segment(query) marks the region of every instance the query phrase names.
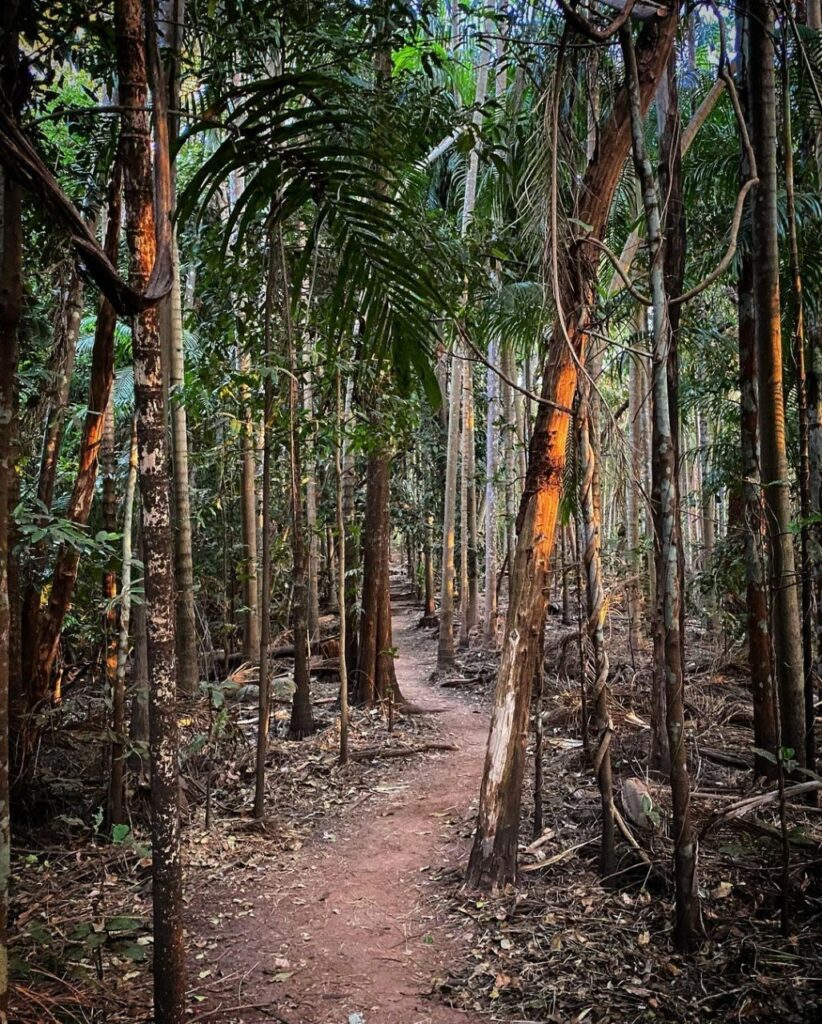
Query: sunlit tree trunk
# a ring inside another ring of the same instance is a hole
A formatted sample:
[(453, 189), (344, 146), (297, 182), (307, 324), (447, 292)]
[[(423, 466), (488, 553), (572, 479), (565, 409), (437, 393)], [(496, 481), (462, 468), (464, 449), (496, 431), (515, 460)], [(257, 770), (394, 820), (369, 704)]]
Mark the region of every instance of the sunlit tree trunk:
[[(169, 454), (167, 443), (158, 309), (149, 308), (136, 315), (133, 322), (133, 354), (144, 556), (144, 580), (148, 631), (149, 711), (152, 812), (152, 879), (154, 954), (154, 1013), (157, 1024), (181, 1024), (185, 1010), (185, 972), (182, 915), (182, 866), (180, 848), (178, 737), (176, 704), (174, 567), (170, 501)], [(118, 0), (115, 6), (115, 32), (121, 104), (123, 108), (122, 146), (126, 236), (130, 258), (130, 282), (137, 290), (144, 291), (156, 256), (154, 193), (152, 178), (152, 144), (146, 107), (148, 102), (145, 10), (141, 0)], [(154, 128), (158, 134), (168, 129), (158, 121)], [(159, 209), (158, 217), (169, 217), (171, 210)]]
[(773, 601), (773, 637), (775, 673), (779, 685), (782, 744), (793, 749), (800, 764), (804, 764), (806, 744), (803, 659), (794, 549), (786, 441), (777, 228), (777, 161), (774, 32), (774, 12), (767, 0), (748, 0), (749, 43), (749, 91), (753, 142), (759, 180), (754, 203), (754, 290), (759, 383), (759, 411), (762, 484), (765, 492)]
[[(117, 317), (110, 302), (102, 297), (99, 305), (94, 338), (87, 413), (82, 433), (77, 473), (65, 518), (80, 527), (87, 523), (94, 495), (106, 409), (109, 402), (114, 372), (114, 333)], [(75, 548), (63, 544), (57, 554), (47, 604), (40, 617), (32, 665), (29, 698), (31, 705), (49, 698), (52, 672), (65, 616), (70, 604), (78, 571), (80, 556)], [(116, 261), (120, 224), (121, 161), (117, 156), (109, 188), (105, 249), (112, 262)]]
[[(477, 828), (466, 877), (473, 884), (494, 885), (514, 881), (517, 873), (517, 846), (530, 696), (541, 625), (545, 610), (545, 586), (555, 535), (571, 410), (576, 384), (576, 358), (584, 358), (599, 255), (595, 247), (577, 243), (560, 257), (557, 278), (563, 283), (561, 297), (565, 319), (556, 326), (543, 376), (542, 397), (531, 438), (525, 487), (518, 520), (518, 536), (511, 580), (508, 612), (481, 790)], [(595, 239), (602, 236), (613, 196), (631, 143), (627, 97), (624, 88), (615, 96), (614, 107), (581, 183), (578, 216)], [(674, 11), (643, 28), (639, 43), (642, 107), (646, 110), (673, 44), (677, 18)]]
[[(49, 371), (55, 377), (48, 403), (36, 497), (46, 510), (51, 510), (70, 388), (81, 321), (84, 289), (82, 277), (72, 265), (57, 319), (54, 347)], [(27, 679), (31, 677), (42, 595), (40, 588), (32, 578), (24, 588), (21, 614), (22, 678)], [(37, 571), (45, 569), (45, 545), (41, 544), (32, 545), (29, 557)]]

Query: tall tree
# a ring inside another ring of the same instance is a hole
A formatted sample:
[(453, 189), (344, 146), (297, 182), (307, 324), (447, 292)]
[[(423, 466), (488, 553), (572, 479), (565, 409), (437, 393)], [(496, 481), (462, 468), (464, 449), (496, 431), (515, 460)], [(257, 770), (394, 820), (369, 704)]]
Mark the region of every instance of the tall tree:
[(797, 761), (804, 765), (806, 744), (803, 657), (794, 548), (786, 438), (777, 226), (778, 169), (777, 162), (775, 60), (774, 44), (775, 16), (769, 0), (748, 0), (749, 47), (748, 74), (753, 146), (759, 179), (754, 206), (754, 291), (758, 366), (761, 475), (765, 495), (773, 604), (773, 639), (776, 678), (779, 685), (782, 745), (794, 750)]
[[(166, 429), (158, 311), (154, 305), (136, 314), (132, 324), (134, 370), (148, 639), (150, 756), (152, 805), (152, 893), (154, 917), (154, 1008), (157, 1024), (181, 1024), (185, 1010), (185, 973), (182, 916), (182, 869), (180, 845), (178, 734), (176, 707), (174, 562), (171, 524), (169, 458)], [(160, 237), (170, 239), (170, 190), (168, 176), (168, 139), (161, 85), (155, 80), (159, 70), (154, 29), (141, 0), (118, 0), (115, 6), (115, 30), (120, 102), (123, 109), (122, 146), (126, 236), (130, 259), (130, 282), (137, 292), (145, 290), (156, 258), (155, 215), (159, 219)], [(149, 58), (154, 72), (155, 145), (158, 187), (155, 194), (152, 170), (152, 142), (147, 113), (148, 94), (147, 75)]]
[[(577, 360), (584, 356), (594, 301), (598, 250), (589, 240), (574, 241), (553, 263), (550, 271), (559, 312), (544, 371), (540, 403), (529, 447), (528, 470), (519, 514), (516, 552), (510, 578), (509, 603), (503, 652), (496, 685), (488, 747), (481, 789), (477, 828), (468, 869), (468, 880), (474, 884), (503, 884), (516, 879), (518, 834), (527, 723), (539, 632), (545, 609), (545, 584), (553, 551), (571, 410), (577, 379)], [(623, 87), (615, 98), (613, 109), (584, 175), (579, 192), (578, 220), (589, 227), (588, 239), (600, 240), (631, 141), (627, 91)], [(641, 109), (646, 111), (672, 48), (678, 17), (675, 9), (642, 28), (637, 45)], [(558, 87), (553, 110), (554, 125), (558, 123)], [(557, 218), (552, 215), (554, 235)]]

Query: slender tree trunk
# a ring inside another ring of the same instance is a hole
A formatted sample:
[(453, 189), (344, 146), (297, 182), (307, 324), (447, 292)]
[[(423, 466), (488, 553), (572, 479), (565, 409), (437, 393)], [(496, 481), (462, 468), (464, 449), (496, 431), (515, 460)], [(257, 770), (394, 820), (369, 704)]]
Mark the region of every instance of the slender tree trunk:
[[(268, 273), (266, 283), (264, 333), (265, 343), (263, 431), (262, 506), (262, 545), (260, 621), (258, 730), (257, 736), (254, 812), (255, 818), (262, 820), (265, 814), (265, 765), (268, 746), (270, 719), (270, 705), (268, 652), (270, 643), (271, 557), (272, 445), (274, 402), (272, 374), (272, 343), (273, 319), (276, 279), (276, 233), (270, 230), (268, 240)], [(341, 655), (341, 664), (345, 661)]]
[(477, 559), (478, 538), (477, 521), (477, 499), (475, 453), (475, 416), (473, 379), (470, 363), (465, 366), (463, 375), (464, 387), (463, 422), (463, 470), (466, 480), (465, 490), (466, 496), (466, 522), (467, 590), (462, 627), (462, 638), (463, 646), (468, 646), (471, 630), (477, 625), (478, 609), (478, 582)]
[(805, 732), (805, 766), (814, 771), (816, 757), (815, 726), (815, 679), (814, 650), (815, 630), (814, 587), (815, 561), (819, 561), (819, 550), (814, 550), (810, 524), (811, 512), (809, 427), (807, 379), (805, 365), (806, 340), (803, 291), (797, 225), (789, 69), (789, 58), (786, 49), (782, 56), (783, 96), (784, 164), (791, 285), (792, 345), (796, 379), (797, 409), (800, 464), (798, 474), (799, 508), (801, 519), (800, 535), (801, 569), (801, 629), (803, 656)]
[[(653, 313), (652, 366), (654, 473), (654, 494), (656, 501), (657, 587), (656, 629), (661, 633), (666, 699), (666, 723), (670, 755), (670, 773), (673, 813), (676, 909), (675, 938), (678, 949), (685, 951), (696, 946), (699, 921), (699, 898), (696, 871), (696, 844), (692, 831), (690, 815), (690, 780), (688, 771), (684, 711), (684, 677), (681, 634), (682, 589), (681, 531), (679, 517), (675, 431), (670, 401), (669, 360), (674, 329), (670, 321), (666, 277), (665, 243), (661, 222), (659, 192), (646, 149), (642, 120), (639, 72), (630, 28), (620, 31), (630, 100), (632, 145), (636, 172), (642, 188), (648, 242)], [(669, 181), (675, 174), (669, 167)]]
[(452, 356), (445, 474), (440, 608), (439, 613), (438, 668), (442, 670), (451, 667), (454, 662), (454, 637), (453, 633), (455, 558), (455, 540), (460, 404), (462, 385), (462, 361), (456, 356)]
[(777, 740), (777, 723), (775, 718), (773, 669), (766, 567), (764, 557), (765, 531), (764, 497), (760, 485), (756, 332), (753, 287), (753, 262), (751, 254), (743, 253), (738, 282), (738, 335), (740, 374), (740, 410), (742, 493), (744, 513), (743, 533), (745, 565), (748, 655), (754, 714), (754, 745), (759, 752), (755, 753), (755, 775), (773, 777), (776, 768), (767, 755), (776, 756)]
[[(481, 791), (477, 829), (466, 876), (473, 885), (503, 884), (516, 879), (516, 859), (524, 764), (524, 746), (539, 631), (545, 611), (545, 584), (554, 542), (571, 408), (576, 386), (576, 359), (584, 358), (599, 255), (594, 246), (578, 244), (566, 253), (553, 279), (566, 283), (561, 297), (564, 319), (557, 324), (543, 376), (542, 397), (530, 443), (528, 469), (518, 523), (518, 538), (510, 582), (509, 606)], [(613, 196), (631, 143), (627, 95), (624, 89), (618, 93), (594, 158), (589, 164), (580, 187), (579, 219), (590, 227), (591, 237), (601, 238)], [(677, 21), (676, 10), (646, 26), (640, 35), (639, 58), (642, 108), (646, 110), (672, 47)]]
[(124, 805), (125, 793), (124, 780), (126, 728), (125, 723), (125, 683), (131, 610), (132, 542), (134, 501), (136, 489), (138, 466), (138, 452), (135, 420), (132, 426), (130, 445), (129, 470), (123, 504), (124, 508), (119, 634), (117, 641), (115, 678), (112, 694), (112, 736), (108, 801), (108, 820), (112, 825), (124, 822)]
[[(642, 432), (642, 406), (645, 399), (645, 378), (643, 364), (639, 355), (632, 354), (629, 367), (629, 430), (630, 444), (629, 471), (626, 483), (626, 539), (628, 551), (630, 581), (627, 594), (630, 648), (635, 653), (639, 646), (641, 601), (642, 590), (640, 583), (642, 560), (640, 545), (640, 514), (644, 499), (643, 490), (644, 454)], [(637, 306), (636, 339), (637, 348), (645, 337), (645, 310), (643, 306)]]
[[(243, 636), (243, 657), (249, 661), (256, 661), (259, 653), (259, 625), (257, 563), (257, 509), (256, 466), (253, 417), (250, 406), (250, 390), (247, 384), (242, 384), (241, 389), (243, 405), (241, 436), (241, 518), (243, 555), (242, 560), (242, 573), (245, 626)], [(244, 348), (238, 355), (238, 368), (242, 376), (248, 376), (251, 371), (250, 355)]]
[[(346, 569), (344, 590), (341, 591), (346, 619), (346, 635), (345, 646), (341, 645), (341, 656), (345, 657), (347, 674), (349, 682), (355, 678), (358, 664), (359, 630), (357, 599), (358, 595), (357, 571), (359, 567), (357, 536), (358, 531), (354, 529), (356, 518), (355, 490), (356, 480), (353, 451), (351, 445), (346, 445), (343, 452), (343, 472), (342, 492), (344, 520), (350, 526), (343, 536), (346, 549), (343, 557)], [(349, 422), (351, 417), (353, 393), (353, 381), (349, 380), (346, 388), (345, 407), (345, 421)]]
[[(46, 510), (51, 510), (70, 388), (81, 321), (84, 291), (82, 278), (73, 265), (57, 319), (55, 343), (51, 363), (51, 371), (56, 378), (47, 409), (37, 493), (38, 500)], [(35, 579), (30, 579), (24, 590), (21, 614), (21, 672), (23, 680), (31, 678), (42, 596), (42, 591)], [(36, 574), (45, 571), (45, 543), (32, 545), (30, 557)]]
[[(122, 765), (123, 717), (122, 695), (119, 691), (117, 674), (118, 662), (119, 633), (117, 599), (117, 575), (113, 556), (104, 569), (102, 579), (103, 619), (103, 632), (105, 651), (106, 694), (112, 708), (112, 740), (109, 751), (108, 767), (114, 782), (115, 757)], [(113, 535), (117, 528), (116, 464), (116, 425), (113, 399), (110, 395), (104, 418), (105, 422), (101, 447), (102, 488), (102, 525), (105, 532)], [(118, 807), (110, 799), (106, 808), (108, 825), (119, 823), (122, 817), (122, 799)], [(110, 815), (116, 811), (121, 816), (115, 821)], [(122, 769), (119, 782), (122, 790)], [(118, 707), (118, 695), (121, 699)]]
[[(160, 325), (169, 335), (163, 339), (163, 350), (168, 359), (168, 383), (169, 387), (173, 481), (176, 600), (177, 687), (181, 694), (190, 695), (196, 692), (199, 680), (194, 582), (187, 420), (184, 392), (185, 386), (185, 360), (181, 271), (176, 229), (172, 241), (172, 289)], [(177, 137), (179, 125), (181, 52), (185, 15), (185, 0), (161, 0), (158, 13), (158, 33), (164, 72), (164, 85), (167, 99), (169, 133), (172, 139)], [(176, 174), (172, 174), (172, 188), (176, 193)]]
[[(808, 326), (808, 420), (809, 482), (810, 510), (814, 517), (822, 517), (822, 316), (816, 314)], [(815, 641), (816, 657), (815, 673), (817, 682), (822, 678), (822, 521), (816, 521), (811, 528), (811, 542), (814, 560)], [(810, 147), (814, 157), (817, 189), (822, 188), (822, 127), (817, 126), (811, 134)], [(807, 27), (818, 32), (822, 31), (822, 5), (819, 0), (807, 0)]]
[(462, 368), (462, 409), (460, 443), (459, 508), (460, 521), (459, 532), (460, 551), (459, 566), (459, 611), (460, 621), (459, 646), (465, 649), (468, 645), (468, 568), (468, 498), (467, 443), (467, 434), (466, 421), (468, 416), (467, 403), (466, 378), (470, 372), (470, 367), (466, 361)]
[(346, 611), (342, 597), (346, 591), (346, 539), (344, 499), (344, 474), (345, 455), (347, 444), (344, 429), (345, 418), (341, 385), (341, 374), (338, 367), (336, 383), (336, 426), (337, 436), (335, 450), (336, 501), (336, 528), (338, 540), (338, 592), (341, 596), (341, 603), (339, 608), (340, 652), (340, 737), (339, 760), (343, 766), (348, 760), (349, 704), (348, 674), (345, 653), (347, 649), (347, 628)]
[(603, 625), (606, 611), (601, 562), (600, 514), (595, 497), (598, 488), (596, 479), (598, 474), (597, 431), (592, 431), (590, 386), (586, 378), (580, 389), (580, 402), (578, 416), (578, 437), (581, 478), (580, 493), (585, 545), (583, 556), (586, 580), (587, 606), (587, 626), (593, 654), (594, 683), (591, 698), (598, 741), (593, 764), (600, 792), (602, 813), (600, 869), (603, 876), (610, 876), (615, 870), (615, 825), (612, 771), (610, 749), (614, 728), (610, 717), (608, 680), (609, 664)]
[[(6, 1024), (8, 1017), (9, 974), (8, 969), (8, 922), (11, 836), (10, 823), (9, 766), (9, 716), (11, 693), (10, 679), (11, 615), (9, 588), (10, 543), (12, 534), (10, 497), (13, 489), (16, 411), (15, 393), (19, 347), (18, 331), (22, 309), (22, 199), (20, 187), (0, 167), (0, 239), (2, 246), (0, 269), (0, 1024)], [(19, 4), (12, 0), (0, 12), (0, 42), (2, 58), (0, 80), (5, 98), (13, 95), (18, 71), (18, 41), (16, 22)]]
[(364, 550), (361, 627), (357, 681), (358, 700), (366, 705), (393, 697), (399, 699), (394, 668), (389, 581), (389, 492), (390, 458), (384, 451), (374, 451), (369, 457), (367, 479), (365, 533), (371, 540)]
[[(503, 428), (502, 432), (504, 469), (504, 487), (506, 542), (506, 551), (509, 579), (514, 564), (516, 544), (516, 452), (515, 448), (516, 428), (514, 413), (513, 389), (507, 381), (502, 381), (503, 407)], [(508, 380), (513, 380), (516, 372), (515, 362), (510, 347), (504, 347), (501, 353), (503, 371)]]
[[(93, 349), (87, 414), (80, 446), (79, 464), (66, 518), (79, 527), (87, 523), (93, 499), (106, 410), (111, 392), (114, 372), (114, 333), (116, 318), (114, 307), (103, 297), (98, 310)], [(32, 704), (48, 699), (53, 667), (58, 648), (63, 622), (74, 590), (80, 557), (76, 549), (63, 545), (57, 553), (48, 602), (40, 618), (34, 654), (29, 697)], [(105, 251), (113, 263), (116, 259), (120, 227), (121, 162), (119, 155), (115, 160), (109, 191)]]
[(313, 719), (310, 691), (310, 663), (308, 631), (308, 565), (303, 504), (302, 471), (302, 443), (299, 424), (300, 397), (298, 376), (299, 362), (294, 326), (290, 311), (290, 277), (282, 228), (278, 226), (277, 241), (281, 280), (281, 313), (286, 331), (289, 375), (289, 457), (293, 568), (292, 623), (295, 649), (294, 692), (290, 725), (290, 736), (295, 739), (303, 738), (313, 733)]
[(782, 745), (794, 749), (796, 761), (804, 765), (806, 744), (803, 658), (795, 562), (791, 524), (790, 487), (786, 445), (777, 229), (777, 157), (775, 93), (774, 12), (767, 0), (748, 0), (749, 41), (749, 89), (753, 142), (759, 180), (754, 202), (754, 289), (759, 382), (759, 409), (762, 482), (765, 494), (773, 602), (773, 636), (776, 676), (779, 685)]
[(189, 458), (186, 408), (184, 399), (185, 375), (182, 300), (180, 277), (179, 253), (175, 234), (173, 245), (173, 280), (168, 321), (171, 335), (168, 340), (171, 417), (171, 433), (173, 476), (173, 491), (175, 510), (174, 527), (176, 582), (177, 687), (182, 694), (191, 695), (196, 691), (199, 679), (196, 624), (189, 474)]
[[(700, 567), (703, 573), (712, 573), (715, 534), (714, 513), (715, 500), (709, 485), (710, 459), (709, 454), (710, 440), (706, 416), (704, 413), (697, 418), (697, 434), (700, 456), (700, 492), (701, 562)], [(713, 631), (717, 626), (715, 588), (712, 581), (707, 593), (707, 617), (709, 626)]]
[(434, 536), (433, 517), (429, 514), (426, 518), (423, 557), (424, 555), (424, 615), (428, 618), (434, 616), (436, 611), (435, 604), (435, 591), (433, 545)]
[[(170, 494), (158, 310), (150, 307), (133, 318), (133, 348), (140, 487), (144, 551), (150, 691), (149, 706), (152, 813), (152, 888), (154, 920), (154, 1009), (156, 1024), (181, 1024), (185, 1011), (185, 972), (182, 915), (182, 868), (180, 848), (178, 745), (176, 698), (173, 536), (170, 517)], [(151, 160), (152, 143), (146, 109), (148, 98), (145, 38), (154, 27), (145, 25), (145, 10), (141, 0), (119, 0), (115, 7), (115, 29), (121, 105), (124, 109), (122, 139), (123, 176), (126, 217), (126, 235), (130, 257), (130, 282), (137, 290), (144, 291), (156, 256), (154, 195)], [(168, 129), (159, 117), (155, 127), (158, 137)], [(171, 211), (159, 208), (158, 217), (168, 217)], [(168, 148), (157, 144), (158, 155)]]
[(317, 491), (314, 435), (315, 431), (314, 420), (313, 371), (309, 354), (303, 398), (303, 405), (308, 418), (311, 441), (306, 447), (308, 465), (306, 471), (306, 526), (308, 538), (308, 575), (309, 603), (308, 607), (309, 637), (312, 642), (319, 637), (319, 536), (317, 522)]
[[(485, 487), (485, 569), (484, 592), (484, 618), (483, 627), (486, 643), (496, 645), (497, 623), (496, 577), (497, 571), (497, 547), (496, 486), (495, 482), (496, 470), (496, 422), (498, 417), (497, 378), (492, 369), (487, 370), (487, 389)], [(497, 356), (496, 345), (493, 339), (489, 346), (489, 362), (495, 366)]]

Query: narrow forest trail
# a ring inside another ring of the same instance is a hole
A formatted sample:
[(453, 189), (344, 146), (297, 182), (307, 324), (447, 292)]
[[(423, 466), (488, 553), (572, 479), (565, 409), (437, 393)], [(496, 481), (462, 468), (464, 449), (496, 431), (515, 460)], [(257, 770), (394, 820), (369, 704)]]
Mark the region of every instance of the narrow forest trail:
[[(232, 892), (226, 892), (218, 932), (205, 933), (210, 941), (217, 937), (221, 964), (230, 964), (231, 978), (204, 1007), (208, 1021), (234, 1022), (286, 1021), (290, 1024), (409, 1024), (471, 1024), (471, 1016), (427, 998), (433, 980), (454, 950), (452, 941), (421, 891), (427, 870), (460, 866), (468, 855), (467, 841), (455, 841), (447, 823), (452, 815), (464, 815), (477, 796), (487, 736), (488, 719), (428, 681), (436, 665), (436, 641), (416, 628), (420, 611), (400, 603), (393, 614), (397, 677), (404, 698), (424, 711), (436, 710), (443, 739), (456, 743), (458, 751), (426, 754), (409, 762), (386, 794), (378, 791), (332, 826), (338, 840), (332, 845), (311, 839), (285, 868), (275, 864), (270, 872), (254, 876), (252, 893), (244, 887), (235, 913), (231, 912)], [(190, 965), (194, 979), (203, 961)]]

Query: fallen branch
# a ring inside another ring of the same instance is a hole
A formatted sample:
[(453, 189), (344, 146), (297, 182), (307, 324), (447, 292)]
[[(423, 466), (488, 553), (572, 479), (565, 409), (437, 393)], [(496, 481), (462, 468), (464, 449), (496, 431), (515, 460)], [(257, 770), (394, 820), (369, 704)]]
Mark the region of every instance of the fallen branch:
[(379, 758), (383, 759), (404, 757), (419, 753), (423, 753), (431, 751), (456, 751), (460, 748), (453, 744), (438, 742), (431, 742), (409, 747), (371, 747), (349, 752), (349, 761), (361, 761)]
[(577, 851), (598, 841), (598, 837), (594, 837), (566, 849), (544, 861), (529, 865), (521, 866), (520, 870), (524, 872), (532, 872), (558, 863), (566, 859)]
[[(781, 793), (778, 789), (742, 799), (730, 804), (714, 813), (702, 829), (701, 836), (705, 835), (714, 825), (724, 819), (740, 819), (756, 808), (778, 801)], [(790, 786), (784, 789), (783, 794), (785, 798), (791, 797), (816, 791), (822, 789), (822, 781), (808, 781)]]

